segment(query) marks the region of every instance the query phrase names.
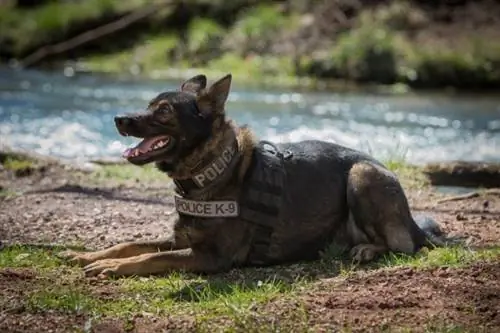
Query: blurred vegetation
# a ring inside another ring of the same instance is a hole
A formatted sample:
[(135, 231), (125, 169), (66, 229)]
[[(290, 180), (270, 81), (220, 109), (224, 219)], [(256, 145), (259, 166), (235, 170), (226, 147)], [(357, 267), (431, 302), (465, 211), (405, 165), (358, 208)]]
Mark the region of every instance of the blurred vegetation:
[(0, 42), (2, 46), (1, 55), (23, 55), (39, 46), (58, 41), (75, 32), (87, 29), (116, 18), (124, 13), (143, 6), (148, 0), (130, 0), (126, 1), (116, 0), (86, 0), (84, 1), (41, 1), (41, 5), (14, 7), (8, 4), (0, 6)]
[[(434, 88), (453, 87), (467, 89), (495, 89), (500, 87), (500, 38), (494, 38), (500, 35), (500, 4), (484, 1), (439, 1), (409, 0), (309, 1), (299, 0), (267, 1), (262, 0), (212, 1), (197, 0), (165, 6), (154, 15), (112, 34), (46, 60), (46, 63), (76, 59), (81, 67), (93, 71), (140, 74), (156, 77), (181, 76), (188, 68), (203, 71), (210, 75), (231, 71), (238, 79), (286, 82), (305, 78), (311, 80), (336, 80), (361, 83), (402, 84), (417, 88)], [(22, 59), (44, 45), (65, 41), (81, 33), (118, 19), (150, 4), (148, 0), (84, 0), (66, 1), (46, 0), (31, 2), (39, 5), (18, 6), (20, 1), (2, 1), (0, 7), (0, 56), (3, 60)]]

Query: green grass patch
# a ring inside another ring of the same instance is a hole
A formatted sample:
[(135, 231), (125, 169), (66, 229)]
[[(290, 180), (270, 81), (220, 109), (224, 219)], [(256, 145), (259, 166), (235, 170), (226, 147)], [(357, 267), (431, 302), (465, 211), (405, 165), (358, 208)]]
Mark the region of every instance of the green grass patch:
[(147, 183), (156, 182), (163, 182), (170, 179), (167, 175), (157, 170), (154, 165), (147, 165), (142, 167), (126, 164), (118, 164), (116, 165), (105, 165), (99, 168), (91, 174), (91, 178), (96, 182), (109, 181), (113, 181), (121, 183), (136, 182), (143, 182)]
[(36, 312), (41, 311), (56, 310), (60, 312), (80, 314), (83, 313), (91, 313), (95, 311), (100, 301), (89, 295), (84, 290), (74, 286), (69, 286), (63, 287), (58, 285), (54, 287), (36, 291), (30, 295), (27, 301), (28, 307), (30, 310)]
[(0, 190), (0, 198), (5, 198), (5, 199), (14, 197), (15, 196), (19, 194), (15, 191), (9, 189), (3, 188), (1, 189)]
[(421, 251), (415, 255), (393, 254), (385, 255), (376, 265), (380, 267), (409, 267), (420, 268), (443, 267), (463, 267), (469, 264), (479, 261), (487, 261), (500, 259), (500, 247), (487, 248), (483, 249), (471, 249), (464, 246), (451, 246), (449, 247), (437, 248), (430, 251)]
[(33, 161), (26, 159), (12, 156), (8, 156), (2, 163), (4, 168), (8, 170), (15, 171), (19, 171), (29, 169), (33, 167), (34, 165)]
[(208, 315), (229, 316), (236, 312), (241, 313), (249, 310), (253, 305), (262, 304), (271, 299), (292, 292), (294, 286), (272, 278), (264, 281), (259, 280), (229, 281), (223, 278), (203, 278), (174, 273), (164, 278), (132, 278), (121, 281), (120, 287), (130, 296), (115, 303), (102, 306), (106, 314), (121, 315), (125, 314), (124, 309), (135, 309), (139, 307), (141, 311), (157, 314), (178, 313), (188, 313), (193, 311), (199, 315), (204, 316)]
[[(164, 277), (138, 277), (114, 279), (107, 281), (88, 280), (82, 277), (80, 269), (67, 266), (53, 255), (55, 250), (45, 250), (19, 246), (0, 250), (0, 268), (11, 268), (34, 267), (38, 275), (24, 295), (23, 304), (29, 312), (42, 312), (53, 311), (65, 314), (84, 314), (96, 318), (109, 317), (126, 321), (137, 314), (149, 316), (179, 318), (195, 318), (197, 331), (210, 333), (227, 327), (227, 332), (239, 331), (252, 332), (291, 330), (308, 333), (308, 312), (297, 296), (314, 287), (314, 282), (323, 277), (346, 276), (360, 268), (346, 263), (343, 270), (340, 266), (342, 256), (338, 249), (329, 249), (322, 260), (313, 263), (288, 265), (268, 268), (250, 268), (206, 277), (177, 271)], [(403, 267), (427, 268), (434, 267), (462, 267), (479, 260), (497, 260), (500, 256), (500, 248), (473, 250), (461, 247), (435, 249), (412, 256), (388, 255), (370, 268)], [(459, 327), (429, 324), (425, 332), (466, 332)], [(275, 301), (283, 302), (284, 310), (279, 313), (268, 312), (265, 304)], [(319, 271), (310, 275), (315, 269)]]
[(423, 172), (421, 167), (415, 166), (409, 164), (403, 160), (397, 159), (391, 159), (384, 162), (384, 165), (390, 170), (395, 173), (401, 182), (404, 187), (409, 188), (416, 189), (428, 187), (431, 184), (428, 178)]
[(50, 251), (45, 249), (29, 247), (30, 246), (15, 245), (17, 246), (9, 246), (0, 250), (0, 268), (22, 268), (26, 267), (33, 268), (52, 269), (62, 265), (62, 261), (54, 255), (55, 249)]

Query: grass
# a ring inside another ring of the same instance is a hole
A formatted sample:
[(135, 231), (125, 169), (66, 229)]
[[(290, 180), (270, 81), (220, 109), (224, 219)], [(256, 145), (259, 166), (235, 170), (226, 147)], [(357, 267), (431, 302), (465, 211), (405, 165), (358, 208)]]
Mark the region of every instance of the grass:
[(17, 195), (17, 192), (14, 191), (9, 189), (2, 188), (1, 190), (0, 188), (0, 198), (9, 198), (13, 197)]
[[(208, 277), (179, 272), (163, 277), (135, 277), (109, 280), (105, 282), (93, 282), (82, 277), (79, 268), (68, 266), (54, 255), (56, 251), (22, 246), (15, 246), (0, 250), (0, 269), (33, 269), (38, 276), (29, 283), (29, 288), (23, 291), (25, 311), (40, 312), (55, 311), (62, 314), (81, 314), (95, 318), (117, 318), (126, 321), (138, 314), (158, 317), (181, 318), (190, 318), (196, 322), (197, 330), (203, 332), (221, 328), (231, 322), (237, 331), (274, 331), (287, 328), (307, 332), (308, 312), (301, 304), (298, 297), (302, 292), (314, 289), (315, 281), (322, 276), (316, 270), (326, 269), (326, 278), (338, 275), (342, 278), (354, 273), (360, 268), (345, 262), (343, 269), (336, 268), (337, 274), (328, 266), (339, 265), (338, 254), (334, 251), (318, 262), (267, 268), (250, 268)], [(390, 267), (413, 267), (419, 269), (434, 267), (462, 267), (477, 261), (499, 260), (500, 248), (484, 249), (475, 251), (465, 248), (453, 247), (421, 252), (415, 256), (388, 255), (377, 262), (371, 269), (384, 269)], [(277, 300), (286, 304), (297, 303), (296, 307), (279, 314), (265, 312), (266, 304)], [(463, 332), (456, 327), (435, 325), (429, 327), (429, 332)]]
[[(17, 177), (28, 176), (34, 171), (37, 166), (37, 162), (30, 158), (19, 154), (8, 152), (0, 152), (0, 163), (5, 170), (13, 172)], [(6, 196), (13, 193), (4, 193), (0, 196)], [(7, 191), (3, 189), (2, 191)]]
[(19, 153), (8, 151), (0, 151), (0, 164), (7, 170), (17, 172), (22, 172), (26, 170), (33, 169), (35, 166), (37, 161), (36, 161), (29, 157), (25, 155)]
[(5, 169), (13, 171), (17, 171), (32, 168), (34, 164), (32, 163), (34, 162), (28, 159), (18, 158), (12, 156), (8, 156), (5, 161), (2, 163)]
[(137, 182), (149, 183), (158, 182), (165, 182), (169, 180), (169, 177), (159, 171), (152, 165), (148, 165), (140, 167), (128, 164), (118, 164), (105, 165), (100, 167), (90, 175), (93, 180), (98, 183), (108, 181), (112, 181), (120, 183)]
[(389, 159), (384, 163), (387, 168), (395, 173), (398, 177), (402, 184), (404, 188), (419, 189), (427, 187), (431, 184), (429, 180), (420, 167), (414, 166), (409, 164), (403, 160), (397, 159)]
[(67, 287), (61, 288), (61, 286), (57, 286), (52, 288), (48, 288), (44, 290), (39, 290), (32, 294), (27, 301), (28, 307), (31, 311), (35, 312), (55, 310), (65, 313), (78, 314), (95, 311), (94, 310), (99, 303), (91, 296), (86, 294), (85, 291), (72, 287)]
[(450, 267), (457, 268), (466, 266), (477, 261), (481, 261), (500, 260), (500, 247), (474, 250), (461, 246), (452, 246), (445, 248), (436, 248), (431, 251), (427, 250), (423, 250), (416, 255), (413, 256), (401, 254), (390, 254), (383, 257), (377, 264), (380, 267), (405, 267), (422, 268), (445, 267)]
[(0, 268), (14, 268), (35, 267), (41, 269), (50, 269), (58, 267), (62, 264), (61, 260), (54, 256), (52, 252), (42, 249), (37, 249), (24, 246), (11, 246), (1, 250), (0, 253)]
[[(248, 311), (256, 304), (262, 304), (276, 297), (292, 292), (294, 287), (272, 277), (266, 280), (237, 280), (229, 283), (223, 278), (206, 279), (200, 276), (178, 273), (171, 274), (167, 277), (145, 278), (134, 277), (125, 279), (113, 280), (108, 283), (117, 291), (110, 301), (93, 296), (93, 286), (79, 278), (78, 268), (69, 267), (55, 256), (55, 252), (16, 245), (0, 251), (0, 268), (34, 268), (40, 275), (36, 281), (40, 288), (33, 287), (33, 291), (25, 301), (31, 311), (46, 311), (53, 310), (66, 313), (91, 313), (95, 315), (126, 318), (136, 313), (149, 313), (157, 315), (177, 314), (179, 315), (195, 313), (203, 321), (212, 316), (235, 316)], [(50, 280), (57, 283), (49, 285)]]

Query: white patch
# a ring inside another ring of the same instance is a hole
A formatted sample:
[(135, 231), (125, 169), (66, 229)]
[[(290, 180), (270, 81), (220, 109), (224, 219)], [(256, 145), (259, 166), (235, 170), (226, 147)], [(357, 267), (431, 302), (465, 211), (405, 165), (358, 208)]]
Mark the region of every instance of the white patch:
[(185, 199), (179, 196), (175, 196), (175, 204), (177, 212), (188, 215), (199, 217), (209, 217), (213, 218), (220, 217), (237, 217), (239, 214), (239, 207), (237, 201), (198, 201)]

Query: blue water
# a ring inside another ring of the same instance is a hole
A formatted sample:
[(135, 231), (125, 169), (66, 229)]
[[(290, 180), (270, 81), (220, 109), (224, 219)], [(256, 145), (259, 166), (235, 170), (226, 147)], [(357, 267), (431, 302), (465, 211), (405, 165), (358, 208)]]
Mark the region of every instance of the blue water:
[[(500, 97), (427, 95), (422, 94), (393, 96), (362, 93), (304, 93), (287, 90), (260, 91), (234, 82), (227, 106), (227, 114), (241, 124), (249, 124), (261, 138), (281, 142), (315, 138), (339, 143), (369, 152), (380, 158), (403, 158), (413, 163), (420, 164), (432, 161), (463, 160), (500, 161)], [(0, 143), (59, 157), (74, 159), (88, 159), (106, 157), (119, 157), (125, 148), (136, 141), (132, 138), (124, 138), (118, 135), (112, 122), (114, 115), (143, 109), (156, 94), (165, 90), (178, 88), (180, 82), (152, 81), (106, 77), (94, 75), (66, 75), (62, 72), (22, 71), (0, 68)]]

